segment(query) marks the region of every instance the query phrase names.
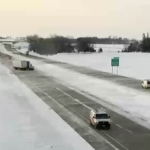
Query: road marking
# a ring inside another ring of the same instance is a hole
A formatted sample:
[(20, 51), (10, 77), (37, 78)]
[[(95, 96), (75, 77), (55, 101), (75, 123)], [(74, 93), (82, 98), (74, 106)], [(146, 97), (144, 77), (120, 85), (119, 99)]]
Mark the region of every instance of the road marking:
[(129, 132), (132, 134), (133, 132), (127, 129), (125, 130)]
[[(94, 109), (90, 107), (83, 103), (77, 99), (74, 98), (70, 95), (65, 92), (59, 88), (55, 88), (60, 91), (64, 94), (71, 98), (82, 105), (90, 110)], [(124, 128), (118, 124), (115, 125), (119, 127), (120, 128)], [(102, 110), (106, 112), (106, 109), (105, 109), (101, 107), (101, 111)], [(133, 133), (133, 132), (127, 129), (125, 130), (131, 133)], [(113, 122), (113, 120), (110, 121)]]
[(120, 128), (121, 128), (123, 127), (118, 124), (115, 125), (118, 126)]
[(45, 92), (39, 88), (37, 86), (37, 89), (47, 96), (49, 98), (59, 105), (60, 107), (64, 107), (54, 99), (49, 95)]
[[(65, 92), (59, 88), (55, 88), (60, 91), (64, 94), (71, 98), (72, 99), (84, 106), (90, 110), (92, 110), (92, 108), (86, 105), (77, 99), (74, 98), (70, 95)], [(107, 111), (103, 108), (101, 108), (102, 110), (106, 112)]]
[[(82, 105), (90, 110), (94, 109), (90, 107), (83, 103), (79, 100), (74, 98), (70, 95), (65, 92), (59, 88), (55, 88), (60, 91), (61, 91), (61, 92), (69, 97)], [(102, 110), (106, 112), (107, 111), (103, 108), (101, 108)]]
[(92, 110), (92, 108), (79, 101), (78, 99), (73, 99), (82, 105), (90, 110)]
[[(132, 135), (133, 132), (127, 129), (124, 129), (127, 131), (131, 133)], [(115, 125), (119, 127), (120, 128), (124, 128), (118, 124)]]
[[(49, 95), (45, 92), (39, 88), (38, 87), (36, 88), (40, 91), (53, 101), (61, 107), (65, 108), (63, 106), (62, 104), (61, 106), (61, 104), (56, 101), (58, 100), (56, 100)], [(110, 145), (110, 146), (116, 150), (120, 150), (116, 147), (106, 139), (103, 137), (104, 141)], [(89, 122), (89, 120), (82, 116), (78, 113), (75, 111), (80, 117)], [(99, 137), (99, 135), (95, 130), (95, 132)], [(91, 129), (91, 128), (90, 127), (90, 129)], [(93, 131), (94, 131), (94, 130), (93, 129)]]
[(49, 85), (40, 85), (42, 86), (38, 85), (35, 85), (36, 87), (41, 88), (46, 88), (51, 86)]
[(73, 99), (74, 99), (74, 98), (65, 92), (60, 89), (56, 87), (56, 89), (60, 91), (64, 94)]
[(126, 150), (130, 150), (127, 148), (116, 140), (105, 132), (103, 131), (102, 130), (103, 133), (113, 140), (121, 146)]
[[(59, 88), (55, 88), (60, 91), (74, 100), (82, 104), (84, 106), (89, 108), (87, 109), (93, 109), (89, 107), (84, 104), (77, 99), (74, 98), (60, 89)], [(105, 132), (103, 131), (102, 130), (103, 133), (114, 141), (126, 150), (130, 150), (127, 148), (116, 140)], [(82, 119), (83, 117), (86, 121), (87, 119), (82, 116)], [(120, 125), (118, 126), (122, 128)], [(80, 116), (81, 116), (81, 115), (80, 114)], [(89, 121), (89, 120), (88, 119), (88, 121)], [(117, 123), (117, 125), (118, 125), (118, 124)]]
[(89, 107), (83, 103), (79, 101), (79, 100), (74, 98), (60, 89), (59, 88), (55, 88), (60, 91), (61, 91), (61, 92), (69, 97), (82, 105), (90, 110), (93, 108)]

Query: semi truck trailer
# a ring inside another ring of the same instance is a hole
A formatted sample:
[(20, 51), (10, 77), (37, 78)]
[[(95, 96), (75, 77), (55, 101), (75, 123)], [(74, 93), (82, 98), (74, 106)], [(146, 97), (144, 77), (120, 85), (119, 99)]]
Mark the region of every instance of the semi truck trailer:
[(32, 65), (30, 61), (22, 60), (13, 59), (12, 61), (13, 67), (13, 68), (17, 70), (17, 69), (24, 70), (34, 70), (34, 66)]

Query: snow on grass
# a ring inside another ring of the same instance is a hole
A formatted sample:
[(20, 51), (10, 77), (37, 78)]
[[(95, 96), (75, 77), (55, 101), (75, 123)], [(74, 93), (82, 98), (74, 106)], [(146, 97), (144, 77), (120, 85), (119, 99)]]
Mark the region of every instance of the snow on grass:
[[(149, 79), (150, 77), (150, 54), (144, 53), (111, 53), (107, 52), (109, 53), (102, 53), (84, 54), (60, 54), (49, 56), (40, 56), (42, 57), (54, 60), (71, 64), (79, 66), (82, 66), (90, 68), (101, 71), (112, 73), (111, 60), (114, 57), (119, 57), (120, 59), (120, 65), (118, 69), (119, 73), (119, 75), (121, 75), (134, 78), (143, 80), (144, 79)], [(114, 74), (117, 74), (117, 69), (118, 68), (114, 67)], [(34, 55), (39, 56), (41, 55), (35, 54), (31, 54)]]
[(66, 123), (46, 104), (39, 98), (29, 89), (14, 75), (6, 68), (4, 66), (0, 65), (0, 105), (0, 145), (0, 150), (11, 150), (9, 149), (18, 150), (47, 150), (51, 149), (60, 150), (84, 150), (82, 149), (91, 150), (95, 150), (84, 140)]
[(126, 45), (120, 44), (94, 44), (94, 48), (97, 52), (100, 48), (102, 48), (103, 52), (116, 52), (124, 50), (128, 45), (124, 44)]

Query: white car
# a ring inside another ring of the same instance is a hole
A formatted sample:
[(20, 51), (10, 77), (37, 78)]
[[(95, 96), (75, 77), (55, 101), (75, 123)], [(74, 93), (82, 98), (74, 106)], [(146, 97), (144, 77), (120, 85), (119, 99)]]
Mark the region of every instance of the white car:
[(142, 88), (150, 88), (150, 80), (144, 80), (142, 83)]
[(101, 110), (91, 110), (90, 113), (90, 124), (94, 126), (95, 128), (102, 127), (100, 128), (104, 127), (110, 129), (111, 124), (110, 117), (107, 113)]

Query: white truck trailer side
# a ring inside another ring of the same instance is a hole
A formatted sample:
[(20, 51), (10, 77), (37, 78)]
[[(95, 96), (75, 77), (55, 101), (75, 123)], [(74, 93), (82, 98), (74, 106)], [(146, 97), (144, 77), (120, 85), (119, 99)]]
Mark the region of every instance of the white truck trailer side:
[(14, 70), (15, 69), (28, 70), (34, 70), (34, 68), (30, 62), (25, 60), (21, 60), (13, 59), (12, 62)]

